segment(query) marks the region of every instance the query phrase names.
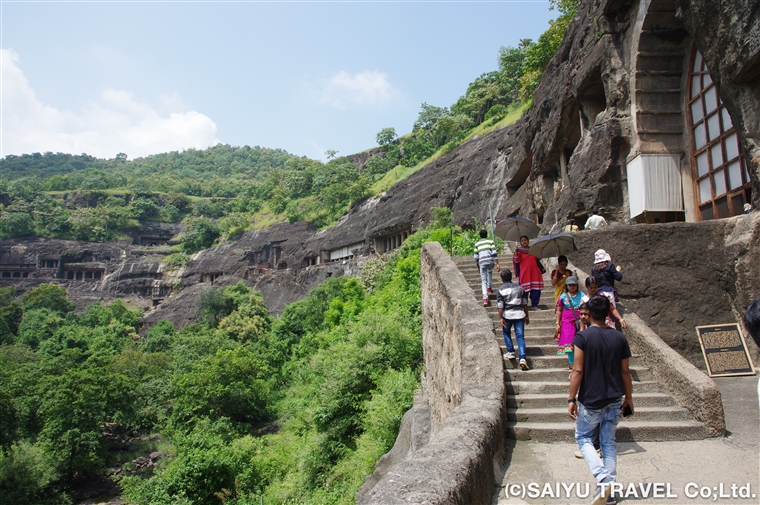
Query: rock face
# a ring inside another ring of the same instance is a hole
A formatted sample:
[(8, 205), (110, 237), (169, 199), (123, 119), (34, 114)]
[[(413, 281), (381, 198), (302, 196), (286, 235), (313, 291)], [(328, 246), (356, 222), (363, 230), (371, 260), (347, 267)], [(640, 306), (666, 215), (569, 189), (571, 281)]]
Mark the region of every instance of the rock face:
[[(582, 224), (592, 207), (601, 207), (608, 221), (618, 223), (708, 219), (739, 214), (751, 194), (756, 206), (760, 203), (758, 153), (760, 89), (760, 30), (757, 0), (730, 2), (654, 0), (609, 0), (584, 2), (536, 90), (533, 107), (507, 135), (505, 152), (509, 151), (506, 178), (508, 209), (532, 217), (546, 229), (563, 227), (569, 214)], [(709, 180), (699, 185), (708, 161), (698, 156), (717, 146), (710, 167), (716, 179), (711, 189)], [(646, 179), (658, 175), (658, 183), (675, 193), (667, 202)], [(733, 182), (719, 171), (738, 157)], [(701, 53), (710, 74), (693, 76), (692, 70), (699, 67)], [(748, 165), (750, 178), (736, 178), (741, 163)], [(743, 152), (739, 155), (735, 137), (729, 137), (733, 120)], [(704, 109), (694, 93), (702, 90), (709, 96)], [(654, 160), (671, 165), (667, 170), (650, 166)], [(726, 113), (713, 96), (716, 87)], [(732, 150), (721, 154), (720, 141)], [(707, 116), (707, 138), (705, 132), (702, 116)], [(727, 183), (729, 195), (721, 200)], [(727, 135), (718, 138), (718, 128)]]

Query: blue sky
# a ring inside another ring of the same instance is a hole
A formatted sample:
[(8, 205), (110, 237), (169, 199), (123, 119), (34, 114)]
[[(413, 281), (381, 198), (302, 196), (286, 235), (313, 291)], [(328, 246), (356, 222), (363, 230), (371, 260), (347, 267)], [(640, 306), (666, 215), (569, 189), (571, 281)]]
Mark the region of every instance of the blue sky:
[(423, 102), (439, 106), (451, 106), (479, 74), (496, 69), (499, 47), (517, 45), (522, 38), (537, 39), (558, 12), (549, 10), (549, 1), (507, 2), (1, 2), (2, 140), (0, 156), (38, 151), (83, 153), (109, 158), (122, 151), (132, 158), (165, 151), (207, 147), (217, 142), (284, 149), (295, 154), (323, 160), (325, 151), (332, 148), (345, 156), (374, 146), (377, 131), (393, 126), (399, 134), (409, 132)]

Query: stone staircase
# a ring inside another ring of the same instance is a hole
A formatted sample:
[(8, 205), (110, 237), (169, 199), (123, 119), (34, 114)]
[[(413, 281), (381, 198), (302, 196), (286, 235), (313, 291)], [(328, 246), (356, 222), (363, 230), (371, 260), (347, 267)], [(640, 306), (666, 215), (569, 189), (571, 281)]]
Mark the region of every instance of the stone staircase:
[[(569, 387), (569, 369), (566, 356), (556, 354), (557, 347), (553, 337), (555, 325), (553, 289), (546, 273), (545, 286), (538, 309), (530, 310), (530, 322), (525, 328), (526, 351), (529, 371), (520, 370), (517, 359), (509, 360), (503, 357), (507, 398), (507, 421), (508, 437), (520, 440), (532, 440), (540, 442), (574, 442), (574, 423), (567, 414), (567, 398)], [(633, 384), (635, 416), (618, 424), (617, 441), (651, 441), (696, 440), (709, 437), (704, 424), (694, 420), (688, 411), (678, 405), (677, 401), (654, 380), (652, 372), (635, 355), (629, 360)], [(471, 257), (456, 257), (454, 261), (473, 290), (477, 300), (482, 303), (479, 271)], [(506, 354), (494, 293), (489, 307), (485, 308), (493, 322), (494, 334), (502, 350), (502, 356)], [(511, 255), (502, 255), (499, 264), (512, 270)], [(498, 273), (494, 272), (493, 293), (501, 283)], [(517, 347), (513, 332), (513, 344)]]

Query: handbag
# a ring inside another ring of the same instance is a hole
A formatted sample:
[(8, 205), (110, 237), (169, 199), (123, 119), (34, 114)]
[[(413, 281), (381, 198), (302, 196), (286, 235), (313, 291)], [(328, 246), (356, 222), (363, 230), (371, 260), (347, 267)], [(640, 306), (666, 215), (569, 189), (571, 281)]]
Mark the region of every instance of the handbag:
[(546, 273), (546, 269), (540, 260), (537, 260), (537, 264), (540, 271), (542, 275)]

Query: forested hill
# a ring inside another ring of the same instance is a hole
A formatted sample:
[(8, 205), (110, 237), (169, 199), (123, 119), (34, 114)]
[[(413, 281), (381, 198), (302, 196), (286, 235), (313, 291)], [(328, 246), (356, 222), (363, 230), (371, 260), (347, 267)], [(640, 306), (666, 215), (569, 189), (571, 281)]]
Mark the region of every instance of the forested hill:
[(333, 222), (348, 209), (349, 204), (368, 195), (369, 187), (385, 168), (381, 162), (358, 168), (345, 158), (333, 159), (326, 163), (292, 155), (282, 150), (232, 146), (220, 144), (207, 149), (165, 153), (129, 161), (124, 153), (112, 159), (98, 159), (84, 154), (38, 153), (4, 157), (0, 162), (0, 193), (5, 194), (0, 222), (0, 238), (32, 235), (89, 240), (111, 240), (143, 221), (177, 222), (187, 218), (188, 227), (206, 229), (212, 241), (187, 245), (186, 251), (209, 246), (218, 235), (236, 236), (257, 224), (261, 227), (282, 220), (308, 220), (320, 226)]
[(479, 75), (450, 109), (424, 103), (410, 134), (399, 138), (393, 128), (384, 128), (375, 136), (379, 149), (356, 164), (332, 151), (327, 151), (328, 163), (289, 154), (283, 150), (221, 144), (202, 150), (191, 149), (130, 160), (124, 152), (110, 159), (60, 153), (9, 155), (0, 161), (0, 239), (30, 235), (96, 241), (113, 240), (125, 236), (143, 221), (184, 222), (186, 226), (181, 248), (187, 253), (211, 246), (219, 236), (233, 238), (252, 228), (263, 228), (280, 221), (308, 221), (322, 228), (336, 222), (354, 203), (378, 194), (473, 136), (512, 122), (531, 104), (534, 89), (546, 65), (556, 51), (580, 0), (550, 0), (550, 5), (562, 13), (536, 41), (523, 39), (517, 47), (499, 48), (496, 70)]

